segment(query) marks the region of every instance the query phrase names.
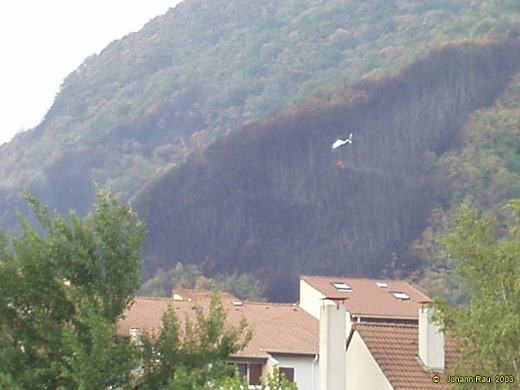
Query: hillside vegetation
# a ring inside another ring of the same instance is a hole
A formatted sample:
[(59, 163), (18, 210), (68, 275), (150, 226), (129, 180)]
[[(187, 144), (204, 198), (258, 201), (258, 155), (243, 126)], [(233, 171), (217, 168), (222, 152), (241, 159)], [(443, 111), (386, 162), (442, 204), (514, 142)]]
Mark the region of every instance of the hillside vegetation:
[[(468, 197), (499, 206), (518, 192), (518, 106), (520, 90), (515, 82), (501, 95), (518, 69), (517, 46), (520, 6), (516, 0), (405, 0), (385, 1), (289, 0), (281, 3), (270, 0), (187, 0), (147, 24), (142, 30), (110, 44), (98, 55), (93, 55), (68, 76), (43, 122), (0, 148), (0, 214), (4, 226), (14, 227), (16, 207), (25, 212), (19, 189), (28, 189), (46, 204), (63, 212), (74, 207), (83, 216), (94, 202), (93, 181), (110, 186), (123, 199), (136, 199), (136, 206), (146, 217), (149, 228), (145, 277), (151, 277), (159, 266), (167, 272), (178, 263), (200, 265), (209, 275), (244, 272), (264, 278), (271, 268), (284, 270), (268, 289), (276, 299), (288, 299), (290, 292), (272, 289), (301, 272), (347, 273), (351, 275), (386, 275), (413, 277), (435, 290), (435, 275), (450, 274), (434, 241), (453, 205)], [(355, 142), (345, 155), (331, 155), (330, 146), (336, 136), (344, 136), (353, 131)], [(335, 168), (337, 160), (344, 161), (344, 169)]]
[[(406, 274), (416, 269), (418, 264), (404, 262), (409, 242), (421, 233), (435, 205), (449, 200), (453, 195), (444, 169), (438, 169), (438, 158), (458, 139), (468, 116), (477, 109), (492, 105), (520, 69), (520, 40), (512, 38), (493, 43), (468, 43), (449, 46), (404, 69), (395, 76), (372, 80), (367, 79), (351, 85), (322, 92), (294, 106), (232, 133), (209, 146), (203, 153), (192, 155), (181, 167), (173, 170), (141, 193), (135, 203), (136, 209), (147, 222), (150, 238), (147, 242), (148, 267), (166, 267), (166, 263), (182, 261), (200, 264), (209, 275), (218, 272), (255, 272), (271, 282), (268, 292), (273, 300), (290, 296), (287, 286), (297, 287), (295, 276), (304, 273), (379, 277), (394, 257), (401, 260), (398, 269)], [(335, 151), (330, 150), (332, 142), (353, 132), (353, 143)]]
[(452, 271), (457, 264), (451, 257), (447, 256), (443, 247), (440, 243), (452, 225), (451, 217), (462, 203), (469, 203), (483, 212), (486, 219), (497, 220), (511, 219), (510, 210), (505, 208), (509, 199), (520, 198), (520, 75), (517, 74), (513, 81), (492, 107), (488, 107), (477, 110), (468, 118), (460, 144), (436, 160), (435, 165), (444, 175), (443, 185), (450, 195), (444, 201), (436, 203), (427, 227), (418, 239), (412, 243), (407, 254), (410, 260), (419, 264), (411, 279), (422, 285), (432, 295), (440, 296), (452, 303), (461, 303), (465, 297), (465, 293)]
[(0, 212), (7, 226), (14, 225), (14, 205), (24, 206), (16, 200), (19, 188), (29, 188), (44, 202), (64, 212), (71, 206), (83, 214), (93, 202), (92, 180), (108, 185), (125, 198), (130, 198), (167, 167), (178, 164), (189, 151), (205, 146), (222, 135), (247, 123), (262, 118), (273, 109), (300, 99), (317, 89), (354, 80), (372, 72), (381, 73), (395, 71), (423, 56), (431, 49), (451, 41), (487, 33), (498, 34), (519, 23), (517, 2), (513, 1), (403, 0), (386, 1), (289, 0), (284, 2), (240, 0), (224, 2), (213, 0), (186, 0), (164, 15), (152, 20), (141, 30), (112, 43), (98, 55), (93, 55), (65, 79), (60, 92), (42, 124), (0, 149)]

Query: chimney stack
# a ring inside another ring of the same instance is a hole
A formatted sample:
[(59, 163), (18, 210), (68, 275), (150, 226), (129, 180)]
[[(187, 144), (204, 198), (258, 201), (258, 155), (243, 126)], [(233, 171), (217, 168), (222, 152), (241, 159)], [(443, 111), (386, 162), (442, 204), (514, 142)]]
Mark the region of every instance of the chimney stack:
[(131, 327), (129, 330), (130, 336), (130, 340), (134, 343), (138, 345), (141, 345), (141, 335), (142, 333), (140, 328), (138, 327)]
[(429, 303), (423, 303), (421, 308), (419, 310), (419, 338), (418, 342), (419, 346), (419, 358), (426, 369), (434, 371), (444, 371), (445, 367), (445, 337), (439, 326), (432, 321), (432, 317), (435, 312), (433, 308), (429, 307)]
[(346, 390), (346, 308), (342, 301), (332, 302), (324, 300), (320, 311), (319, 358), (320, 382), (320, 389), (325, 390)]

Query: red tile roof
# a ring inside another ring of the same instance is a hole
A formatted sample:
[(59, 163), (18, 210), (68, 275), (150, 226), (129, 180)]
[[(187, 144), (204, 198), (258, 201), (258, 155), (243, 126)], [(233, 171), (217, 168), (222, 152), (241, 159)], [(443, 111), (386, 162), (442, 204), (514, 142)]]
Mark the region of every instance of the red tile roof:
[(118, 324), (117, 335), (125, 337), (130, 337), (130, 330), (132, 327), (136, 327), (151, 335), (157, 334), (160, 330), (162, 326), (162, 317), (167, 311), (169, 306), (178, 302), (171, 300), (173, 299), (165, 298), (135, 297), (132, 306), (126, 310)]
[[(413, 286), (407, 282), (394, 280), (379, 279), (346, 278), (338, 277), (316, 276), (300, 276), (300, 280), (302, 280), (321, 293), (326, 297), (332, 297), (337, 298), (342, 297), (346, 298), (345, 303), (348, 311), (355, 316), (404, 318), (417, 319), (421, 302), (431, 302), (430, 298)], [(336, 288), (332, 283), (346, 283), (351, 289), (351, 291), (342, 291)], [(397, 298), (392, 294), (398, 292), (404, 293), (411, 299), (407, 300), (402, 300)], [(377, 283), (388, 286), (387, 288), (378, 286)]]
[[(297, 306), (290, 304), (280, 304), (242, 301), (240, 306), (233, 303), (240, 301), (231, 295), (222, 293), (221, 295), (224, 306), (227, 311), (227, 321), (230, 326), (237, 326), (242, 318), (246, 318), (253, 333), (253, 338), (243, 351), (238, 352), (235, 356), (254, 358), (266, 358), (269, 353), (304, 354), (314, 355), (318, 353), (319, 324), (316, 319)], [(175, 292), (184, 298), (186, 296), (193, 300), (176, 300), (169, 298), (158, 298), (136, 297), (132, 306), (127, 310), (118, 326), (118, 334), (128, 338), (130, 334), (130, 328), (135, 327), (152, 334), (157, 334), (162, 324), (162, 318), (168, 307), (172, 307), (181, 321), (187, 317), (193, 322), (195, 318), (194, 308), (196, 304), (203, 308), (204, 312), (208, 313), (211, 293), (209, 292), (203, 293), (184, 289), (184, 293), (177, 291)]]
[[(172, 295), (174, 298), (174, 300), (183, 300), (199, 302), (200, 301), (210, 301), (212, 296), (213, 296), (213, 292), (208, 290), (186, 289), (172, 289)], [(227, 292), (219, 292), (221, 299), (225, 302), (239, 301), (239, 299)]]
[[(356, 323), (353, 328), (361, 337), (381, 369), (395, 390), (441, 390), (451, 388), (445, 383), (446, 374), (427, 371), (418, 360), (418, 325), (411, 325)], [(446, 337), (445, 356), (445, 363), (447, 370), (455, 363), (456, 355), (456, 346), (453, 339)], [(434, 375), (439, 375), (440, 383), (434, 383), (432, 379)]]
[(253, 332), (253, 338), (247, 347), (236, 355), (247, 357), (267, 357), (267, 353), (276, 353), (306, 355), (314, 355), (319, 353), (319, 321), (313, 317), (298, 306), (290, 304), (261, 303), (257, 302), (244, 302), (242, 307), (235, 307), (229, 312), (229, 316), (232, 321), (238, 321), (243, 316), (248, 320)]

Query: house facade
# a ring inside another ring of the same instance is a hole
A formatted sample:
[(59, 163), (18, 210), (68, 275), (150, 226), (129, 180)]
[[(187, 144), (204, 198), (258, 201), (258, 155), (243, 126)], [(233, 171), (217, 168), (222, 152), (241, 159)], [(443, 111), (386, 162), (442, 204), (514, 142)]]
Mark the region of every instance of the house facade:
[[(221, 293), (222, 302), (227, 312), (227, 323), (231, 326), (237, 326), (244, 317), (254, 335), (246, 348), (229, 357), (228, 361), (237, 365), (239, 370), (251, 386), (260, 385), (260, 378), (272, 373), (275, 366), (289, 379), (297, 383), (300, 390), (319, 390), (319, 368), (318, 364), (319, 346), (319, 321), (294, 304), (287, 304), (241, 301), (228, 293)], [(135, 331), (158, 335), (162, 325), (162, 318), (169, 308), (173, 309), (181, 322), (185, 317), (195, 321), (193, 308), (198, 304), (207, 314), (213, 293), (209, 291), (191, 290), (175, 290), (171, 298), (158, 298), (136, 297), (133, 304), (127, 311), (118, 325), (118, 335), (130, 338)]]
[[(338, 371), (337, 367), (329, 367), (328, 361), (321, 358), (326, 351), (322, 352), (322, 346), (326, 345), (330, 348), (336, 348), (336, 353), (344, 353), (344, 375), (339, 376), (343, 384), (332, 387), (338, 390), (448, 389), (445, 379), (445, 371), (455, 360), (455, 345), (452, 339), (446, 342), (444, 335), (432, 320), (431, 299), (413, 286), (403, 281), (310, 276), (300, 276), (300, 306), (310, 314), (320, 320), (320, 331), (322, 326), (329, 327), (325, 337), (337, 339), (333, 344), (320, 336), (320, 372), (321, 378), (332, 376)], [(324, 317), (324, 307), (333, 306), (343, 307), (344, 320), (335, 319), (336, 328), (323, 324), (329, 320)], [(331, 389), (329, 385), (322, 380), (320, 389)]]
[(343, 299), (346, 306), (346, 322), (347, 332), (350, 332), (353, 322), (376, 322), (389, 321), (407, 323), (414, 323), (418, 321), (419, 311), (423, 303), (431, 302), (430, 298), (410, 284), (404, 281), (355, 278), (349, 278), (318, 276), (300, 276), (300, 285), (299, 306), (314, 317), (318, 319), (323, 300), (328, 298)]
[[(221, 293), (229, 324), (235, 326), (245, 317), (253, 333), (253, 338), (245, 349), (228, 358), (229, 362), (236, 364), (252, 389), (276, 367), (298, 385), (299, 390), (333, 390), (448, 389), (445, 380), (445, 370), (454, 361), (455, 351), (453, 340), (447, 340), (431, 320), (430, 298), (407, 282), (400, 281), (311, 276), (300, 276), (300, 298), (298, 304), (287, 304), (241, 301), (228, 293)], [(155, 298), (137, 297), (119, 324), (119, 335), (129, 337), (137, 330), (152, 333), (160, 331), (162, 317), (170, 306), (180, 318), (194, 319), (194, 306), (198, 305), (207, 313), (213, 292), (192, 290), (175, 290), (171, 298)], [(434, 376), (438, 376), (440, 382), (434, 383)]]
[(346, 371), (346, 389), (381, 390), (408, 390), (419, 389), (430, 390), (441, 389), (446, 390), (450, 388), (446, 383), (445, 369), (453, 363), (456, 355), (454, 342), (450, 338), (444, 345), (442, 357), (447, 359), (444, 367), (429, 368), (422, 360), (419, 351), (419, 338), (420, 325), (406, 325), (387, 322), (389, 323), (356, 323), (347, 341), (346, 356), (347, 360)]
[(346, 389), (363, 389), (370, 390), (374, 389), (383, 390), (393, 390), (392, 386), (377, 360), (373, 356), (372, 352), (363, 340), (359, 333), (356, 330), (350, 337), (347, 344), (346, 353), (346, 358), (349, 364), (346, 367)]

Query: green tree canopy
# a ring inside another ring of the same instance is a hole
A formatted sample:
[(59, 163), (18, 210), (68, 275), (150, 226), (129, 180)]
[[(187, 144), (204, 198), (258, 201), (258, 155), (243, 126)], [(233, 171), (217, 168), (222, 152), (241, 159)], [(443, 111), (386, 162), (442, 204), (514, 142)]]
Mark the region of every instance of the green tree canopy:
[(227, 380), (234, 367), (225, 364), (225, 359), (245, 346), (251, 337), (244, 319), (237, 327), (227, 327), (225, 310), (218, 294), (214, 295), (207, 314), (198, 306), (193, 322), (186, 320), (182, 329), (174, 312), (170, 311), (163, 317), (163, 328), (157, 338), (143, 336), (142, 346), (117, 335), (117, 323), (130, 304), (139, 284), (144, 226), (130, 207), (121, 204), (111, 192), (98, 189), (96, 207), (86, 218), (79, 218), (73, 210), (67, 218), (53, 215), (32, 196), (25, 196), (40, 227), (34, 228), (30, 220), (20, 215), (21, 233), (16, 236), (0, 233), (0, 389), (134, 389), (138, 384), (140, 389), (162, 389), (191, 390), (208, 389), (218, 382)]
[[(257, 389), (266, 390), (270, 389), (277, 390), (297, 390), (298, 388), (297, 384), (288, 380), (284, 373), (280, 373), (279, 368), (275, 366), (272, 373), (262, 378), (262, 386), (256, 386)], [(225, 390), (242, 390), (248, 387), (246, 378), (241, 378), (238, 369), (233, 377), (225, 378), (215, 383), (214, 389)]]
[(170, 297), (173, 289), (199, 289), (208, 290), (214, 287), (219, 291), (223, 291), (228, 292), (240, 299), (244, 300), (261, 301), (265, 300), (264, 295), (266, 286), (251, 273), (218, 274), (213, 278), (209, 278), (204, 276), (199, 266), (191, 264), (184, 265), (178, 262), (177, 265), (167, 271), (160, 268), (155, 273), (154, 277), (145, 282), (141, 287), (137, 293), (139, 295), (157, 297)]
[(25, 196), (33, 211), (35, 221), (39, 223), (39, 229), (34, 228), (28, 219), (20, 215), (21, 233), (14, 237), (2, 233), (0, 244), (0, 368), (0, 383), (10, 388), (37, 389), (101, 389), (127, 382), (131, 369), (135, 364), (136, 348), (127, 341), (115, 338), (117, 320), (129, 305), (133, 295), (139, 285), (140, 251), (144, 236), (144, 228), (134, 212), (127, 206), (120, 204), (112, 193), (98, 189), (96, 206), (88, 216), (82, 219), (72, 210), (67, 218), (53, 215), (32, 196)]
[(224, 363), (226, 358), (244, 348), (250, 340), (252, 335), (244, 318), (237, 326), (229, 326), (226, 322), (226, 312), (219, 294), (215, 293), (212, 297), (207, 314), (200, 306), (195, 305), (195, 322), (186, 317), (180, 321), (175, 312), (170, 310), (164, 315), (162, 330), (156, 339), (151, 335), (143, 335), (142, 340), (143, 371), (139, 381), (139, 389), (168, 389), (185, 390), (206, 389), (209, 383), (214, 383), (233, 374), (233, 367)]
[(495, 375), (513, 375), (515, 384), (495, 383), (493, 388), (517, 388), (520, 380), (520, 198), (510, 202), (507, 208), (511, 213), (503, 224), (497, 218), (487, 218), (466, 204), (457, 211), (455, 228), (446, 239), (447, 250), (450, 256), (457, 259), (458, 264), (455, 270), (469, 296), (469, 304), (463, 307), (453, 308), (439, 302), (441, 317), (445, 326), (457, 339), (461, 354), (459, 363), (453, 370), (456, 375), (490, 375), (494, 381)]

